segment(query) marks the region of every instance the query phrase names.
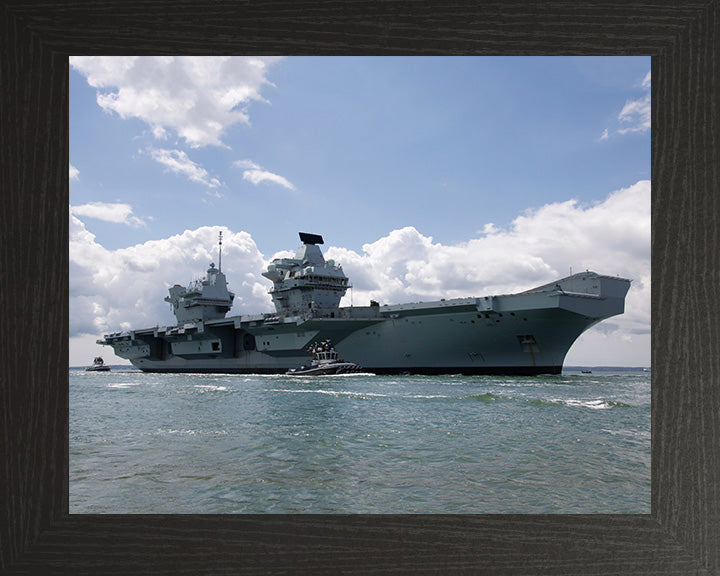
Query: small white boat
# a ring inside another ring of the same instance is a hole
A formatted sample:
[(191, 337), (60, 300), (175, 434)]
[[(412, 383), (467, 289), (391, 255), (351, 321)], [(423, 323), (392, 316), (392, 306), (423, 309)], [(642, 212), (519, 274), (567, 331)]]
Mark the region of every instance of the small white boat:
[(308, 365), (304, 365), (299, 368), (293, 368), (287, 371), (286, 374), (296, 376), (323, 375), (332, 375), (362, 372), (362, 367), (356, 364), (338, 358), (338, 355), (328, 340), (314, 345), (310, 347), (309, 351), (313, 356), (312, 362)]
[(86, 371), (110, 371), (110, 366), (105, 365), (102, 357), (96, 357), (93, 362), (93, 363), (90, 367), (86, 368)]

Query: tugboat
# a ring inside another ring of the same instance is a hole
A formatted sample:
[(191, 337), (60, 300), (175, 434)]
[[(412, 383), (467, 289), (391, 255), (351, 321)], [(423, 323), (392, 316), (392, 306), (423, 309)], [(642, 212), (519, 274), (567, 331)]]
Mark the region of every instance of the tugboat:
[(293, 368), (287, 371), (286, 374), (296, 376), (323, 375), (331, 375), (362, 372), (362, 367), (356, 364), (338, 358), (338, 355), (329, 340), (309, 346), (308, 351), (314, 357), (310, 365), (304, 365), (299, 368)]
[(93, 363), (90, 367), (86, 368), (86, 371), (110, 371), (110, 366), (105, 365), (102, 357), (95, 357)]

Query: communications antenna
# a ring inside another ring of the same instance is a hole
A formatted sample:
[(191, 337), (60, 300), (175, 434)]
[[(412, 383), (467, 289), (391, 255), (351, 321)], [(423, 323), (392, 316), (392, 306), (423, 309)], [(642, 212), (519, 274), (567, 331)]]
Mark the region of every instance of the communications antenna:
[(218, 271), (221, 272), (221, 267), (222, 247), (222, 231), (220, 231), (219, 234), (219, 248), (218, 267)]

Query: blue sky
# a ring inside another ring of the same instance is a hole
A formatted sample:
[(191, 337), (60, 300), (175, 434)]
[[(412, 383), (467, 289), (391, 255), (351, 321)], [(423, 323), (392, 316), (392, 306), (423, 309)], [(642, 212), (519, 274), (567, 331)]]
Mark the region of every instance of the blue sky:
[[(230, 285), (241, 294), (233, 315), (271, 310), (261, 269), (278, 251), (296, 249), (299, 231), (323, 234), (327, 251), (343, 264), (355, 287), (355, 304), (373, 296), (385, 302), (525, 289), (568, 274), (570, 266), (633, 278), (627, 313), (574, 347), (566, 362), (649, 365), (649, 192), (650, 184), (649, 57), (447, 57), (129, 58), (70, 58), (71, 365), (96, 352), (90, 341), (124, 323), (137, 327), (171, 322), (162, 301), (166, 287), (202, 274), (215, 250), (213, 239), (222, 228), (229, 240), (222, 266), (238, 267)], [(147, 288), (134, 300), (124, 293), (132, 286)], [(390, 269), (402, 271), (380, 283), (376, 276)], [(567, 242), (557, 245), (558, 229), (567, 235)], [(567, 226), (568, 222), (584, 223), (583, 230)]]

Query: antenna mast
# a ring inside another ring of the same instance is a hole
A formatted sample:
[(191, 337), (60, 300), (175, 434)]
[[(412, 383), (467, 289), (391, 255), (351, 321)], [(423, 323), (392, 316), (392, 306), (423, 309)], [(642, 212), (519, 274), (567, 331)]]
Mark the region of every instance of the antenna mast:
[(220, 231), (219, 234), (219, 250), (218, 267), (218, 271), (221, 272), (221, 267), (222, 247), (222, 231)]

